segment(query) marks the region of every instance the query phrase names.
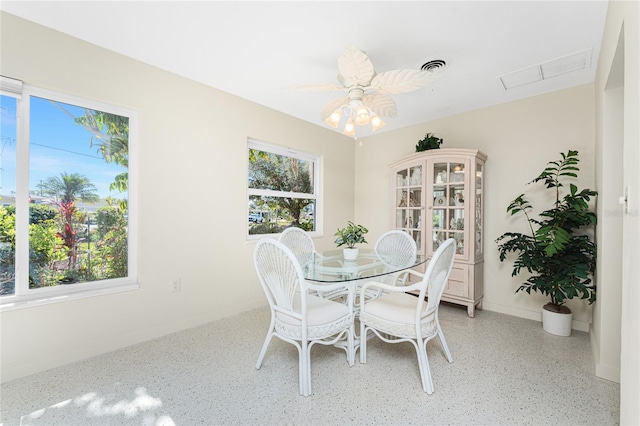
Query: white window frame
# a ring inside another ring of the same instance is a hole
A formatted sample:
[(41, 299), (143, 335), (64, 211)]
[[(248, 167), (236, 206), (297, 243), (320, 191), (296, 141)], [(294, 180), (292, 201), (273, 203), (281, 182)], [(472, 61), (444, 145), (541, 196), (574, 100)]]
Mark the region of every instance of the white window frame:
[[(88, 99), (39, 88), (25, 84), (21, 85), (20, 93), (11, 89), (20, 81), (2, 77), (2, 94), (17, 98), (16, 161), (16, 218), (15, 287), (14, 294), (0, 297), (0, 311), (6, 311), (100, 295), (139, 289), (138, 276), (138, 193), (137, 150), (138, 130), (137, 111)], [(128, 174), (128, 277), (93, 281), (70, 285), (63, 285), (30, 289), (28, 281), (29, 269), (29, 153), (29, 109), (31, 96), (42, 98), (127, 117), (129, 121)]]
[[(246, 172), (247, 180), (247, 194), (245, 201), (247, 208), (245, 221), (249, 214), (248, 201), (251, 196), (265, 196), (314, 199), (315, 209), (314, 217), (315, 225), (315, 230), (308, 233), (312, 236), (322, 236), (322, 201), (321, 178), (322, 157), (318, 155), (303, 152), (259, 140), (248, 138), (247, 141), (246, 161), (247, 168)], [(248, 181), (249, 166), (248, 159), (248, 154), (250, 149), (264, 151), (288, 157), (296, 158), (310, 162), (314, 164), (313, 178), (314, 182), (312, 194), (295, 192), (288, 192), (249, 188)], [(247, 222), (246, 229), (247, 240), (257, 240), (266, 236), (272, 236), (280, 234), (249, 234), (249, 225)]]

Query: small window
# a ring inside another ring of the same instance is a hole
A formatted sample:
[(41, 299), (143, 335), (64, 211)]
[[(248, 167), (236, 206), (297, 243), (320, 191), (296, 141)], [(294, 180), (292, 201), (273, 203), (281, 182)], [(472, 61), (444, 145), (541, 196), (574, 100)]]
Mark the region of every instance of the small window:
[(309, 232), (318, 231), (318, 188), (319, 158), (313, 155), (297, 152), (265, 143), (248, 140), (248, 235), (277, 234), (291, 226), (299, 227)]

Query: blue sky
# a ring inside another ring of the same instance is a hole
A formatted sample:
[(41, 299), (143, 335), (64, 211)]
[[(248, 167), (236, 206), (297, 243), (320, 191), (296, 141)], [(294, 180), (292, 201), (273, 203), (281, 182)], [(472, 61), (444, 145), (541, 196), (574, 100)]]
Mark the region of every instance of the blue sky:
[[(126, 194), (108, 190), (116, 175), (127, 170), (114, 163), (109, 164), (100, 156), (94, 135), (80, 125), (75, 123), (74, 119), (53, 103), (46, 99), (31, 97), (30, 150), (30, 187), (32, 194), (39, 195), (38, 185), (49, 177), (58, 176), (64, 172), (68, 174), (76, 173), (87, 177), (96, 187), (100, 198), (111, 196), (115, 198), (125, 198)], [(0, 166), (1, 170), (0, 191), (1, 195), (10, 195), (15, 189), (15, 165), (16, 131), (15, 113), (16, 103), (13, 98), (2, 96), (2, 109), (0, 133), (1, 141), (1, 149)], [(75, 117), (84, 115), (82, 108), (62, 103), (57, 104)]]

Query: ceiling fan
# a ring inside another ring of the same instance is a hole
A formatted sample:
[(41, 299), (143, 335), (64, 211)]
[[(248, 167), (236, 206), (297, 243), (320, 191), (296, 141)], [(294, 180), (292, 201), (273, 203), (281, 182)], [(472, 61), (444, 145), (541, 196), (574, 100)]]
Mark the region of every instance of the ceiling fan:
[(324, 91), (346, 91), (346, 96), (335, 99), (327, 103), (321, 110), (321, 119), (334, 128), (338, 128), (343, 122), (344, 128), (343, 133), (350, 136), (355, 136), (355, 125), (364, 125), (371, 124), (373, 131), (377, 130), (385, 124), (380, 117), (395, 117), (397, 113), (396, 103), (390, 95), (406, 93), (417, 90), (429, 84), (441, 75), (433, 70), (424, 70), (401, 69), (384, 72), (377, 74), (370, 59), (365, 52), (349, 45), (337, 60), (338, 72), (337, 79), (340, 84), (310, 84), (296, 85), (295, 89), (309, 92)]

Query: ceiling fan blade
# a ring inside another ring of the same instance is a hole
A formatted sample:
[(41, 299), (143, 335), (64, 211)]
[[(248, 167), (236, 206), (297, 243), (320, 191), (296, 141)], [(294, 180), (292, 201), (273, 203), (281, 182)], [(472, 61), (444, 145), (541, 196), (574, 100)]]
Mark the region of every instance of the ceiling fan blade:
[(289, 89), (308, 92), (316, 92), (337, 91), (342, 91), (345, 89), (343, 86), (335, 84), (302, 84), (286, 87)]
[(341, 97), (343, 98), (338, 98), (331, 101), (326, 104), (321, 111), (321, 120), (323, 121), (333, 113), (337, 109), (344, 105), (348, 104), (350, 100), (349, 97)]
[(372, 63), (366, 54), (352, 46), (348, 46), (338, 59), (338, 81), (346, 87), (349, 88), (356, 85), (365, 86), (367, 87), (376, 74)]
[(364, 105), (368, 107), (377, 114), (382, 117), (397, 117), (397, 109), (395, 101), (388, 95), (384, 94), (376, 93), (368, 93), (363, 96), (362, 101)]
[(384, 72), (377, 75), (372, 80), (370, 85), (372, 89), (381, 94), (398, 94), (411, 92), (426, 86), (441, 76), (439, 74), (428, 71), (422, 71), (407, 69), (401, 69)]

